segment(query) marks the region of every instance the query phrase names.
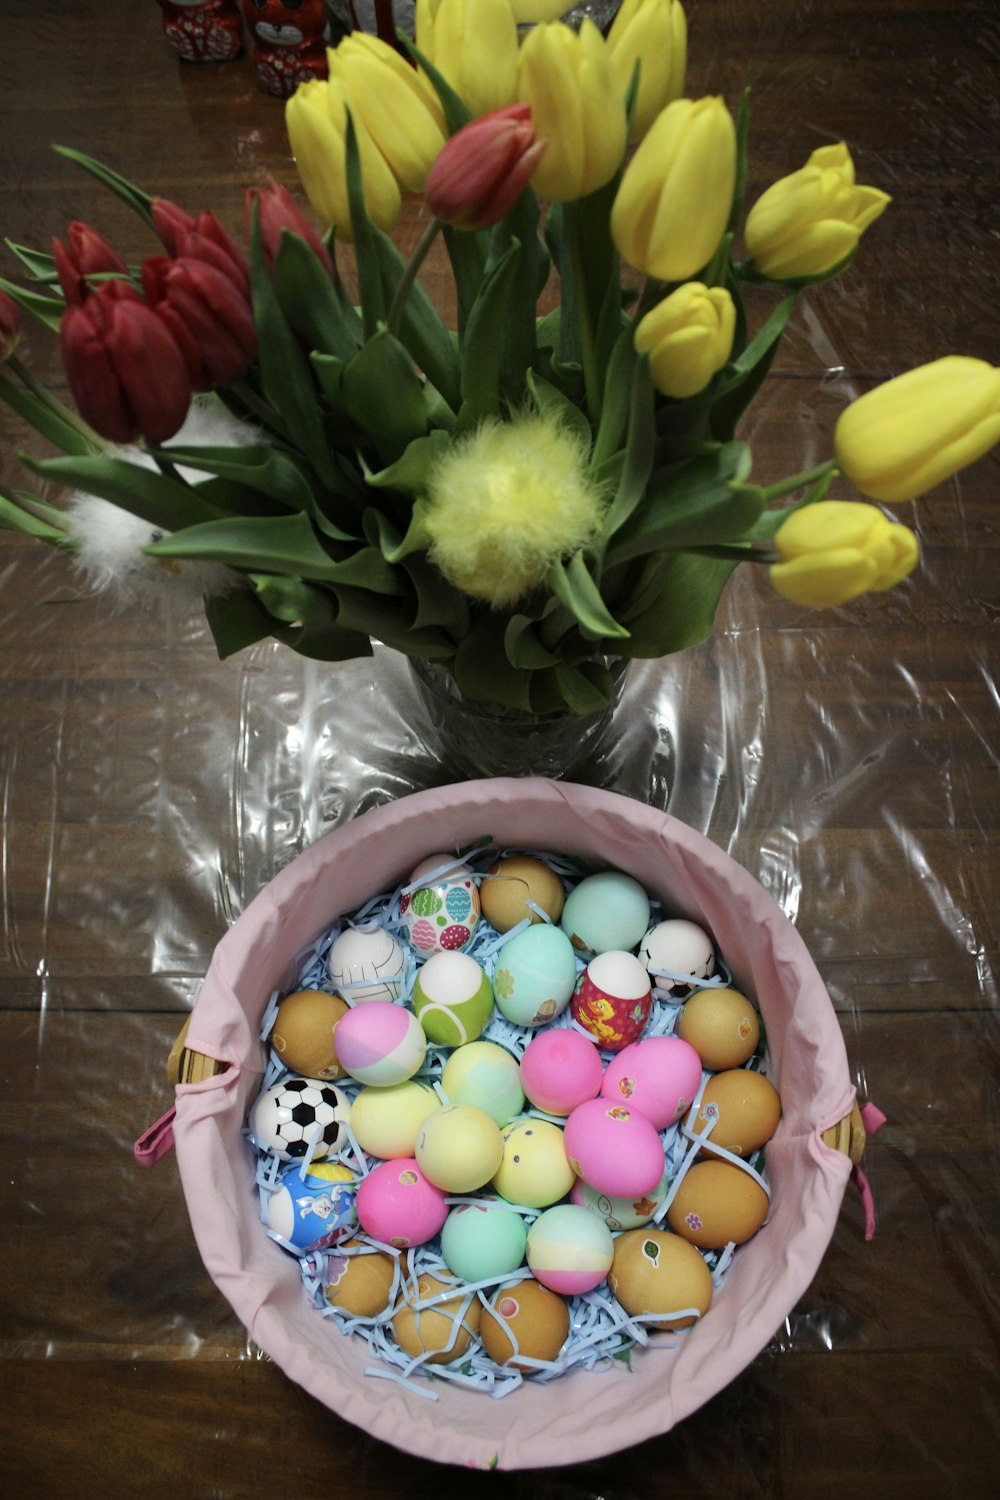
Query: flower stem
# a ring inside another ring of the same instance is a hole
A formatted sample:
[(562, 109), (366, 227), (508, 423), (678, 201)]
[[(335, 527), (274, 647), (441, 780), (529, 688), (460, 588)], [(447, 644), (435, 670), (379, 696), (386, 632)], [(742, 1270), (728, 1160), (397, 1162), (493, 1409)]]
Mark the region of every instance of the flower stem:
[(835, 460), (830, 460), (813, 468), (777, 482), (771, 486), (761, 487), (759, 492), (766, 505), (814, 482), (833, 477), (837, 470)]
[(441, 219), (433, 217), (426, 226), (405, 268), (395, 291), (387, 316), (387, 330), (393, 337), (397, 336), (407, 298), (419, 270), (436, 236), (443, 226)]
[(573, 279), (575, 284), (575, 299), (578, 315), (581, 353), (587, 402), (591, 421), (595, 426), (599, 423), (603, 392), (597, 361), (595, 326), (595, 312), (590, 302), (583, 241), (583, 229), (575, 201), (564, 204), (564, 219), (567, 226)]

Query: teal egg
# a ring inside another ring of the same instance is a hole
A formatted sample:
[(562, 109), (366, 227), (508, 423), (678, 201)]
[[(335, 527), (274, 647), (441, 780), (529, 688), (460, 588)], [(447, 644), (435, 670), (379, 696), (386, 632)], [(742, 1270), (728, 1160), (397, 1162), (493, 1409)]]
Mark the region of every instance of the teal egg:
[(499, 952), (493, 977), (494, 994), (498, 1007), (508, 1020), (519, 1026), (534, 1027), (550, 1022), (567, 1008), (576, 982), (577, 968), (573, 947), (565, 932), (550, 924), (540, 923), (526, 929), (508, 941)]
[(501, 1128), (520, 1115), (524, 1107), (525, 1097), (520, 1081), (520, 1069), (516, 1058), (503, 1047), (489, 1041), (473, 1041), (457, 1048), (451, 1053), (442, 1073), (441, 1084), (449, 1102), (474, 1105), (487, 1112)]
[(458, 1206), (451, 1211), (441, 1231), (441, 1253), (448, 1267), (456, 1276), (469, 1283), (510, 1275), (522, 1265), (525, 1256), (527, 1233), (523, 1219), (516, 1211), (485, 1202)]
[(560, 924), (578, 952), (597, 954), (614, 950), (630, 951), (637, 947), (648, 929), (650, 917), (650, 903), (644, 888), (637, 880), (619, 871), (605, 871), (584, 878), (567, 897)]

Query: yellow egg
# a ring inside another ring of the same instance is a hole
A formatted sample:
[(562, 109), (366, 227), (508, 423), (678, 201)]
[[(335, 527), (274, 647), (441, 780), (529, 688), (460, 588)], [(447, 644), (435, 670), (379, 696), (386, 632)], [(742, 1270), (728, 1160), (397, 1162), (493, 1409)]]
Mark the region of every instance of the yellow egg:
[(434, 1186), (448, 1193), (465, 1193), (474, 1191), (490, 1180), (502, 1161), (504, 1145), (500, 1130), (493, 1118), (477, 1106), (448, 1104), (429, 1114), (420, 1127), (414, 1154), (420, 1170)]
[(561, 881), (545, 862), (529, 856), (511, 855), (503, 858), (490, 868), (480, 887), (480, 896), (483, 915), (498, 932), (506, 932), (527, 917), (534, 925), (543, 919), (526, 903), (530, 900), (545, 911), (553, 923), (558, 922), (562, 912), (565, 898)]
[(384, 1310), (388, 1302), (395, 1272), (395, 1262), (391, 1256), (380, 1251), (343, 1256), (339, 1251), (357, 1248), (363, 1243), (353, 1238), (335, 1249), (330, 1255), (327, 1266), (328, 1281), (325, 1290), (327, 1301), (349, 1316), (374, 1317)]
[[(396, 1340), (405, 1353), (415, 1356), (431, 1351), (427, 1363), (447, 1363), (463, 1355), (480, 1328), (481, 1305), (474, 1295), (455, 1333), (455, 1319), (466, 1300), (461, 1291), (433, 1308), (415, 1309), (410, 1299), (413, 1294), (412, 1282), (406, 1281), (404, 1287), (405, 1300), (393, 1315), (392, 1326)], [(415, 1300), (422, 1301), (452, 1289), (454, 1285), (429, 1274), (418, 1277)]]
[(332, 1081), (345, 1076), (337, 1058), (334, 1043), (334, 1028), (349, 1008), (342, 998), (317, 990), (302, 990), (291, 993), (279, 1002), (275, 1021), (270, 1036), (270, 1043), (284, 1064), (293, 1071), (309, 1077)]
[(702, 1249), (722, 1249), (731, 1241), (738, 1245), (751, 1238), (765, 1221), (769, 1204), (768, 1195), (756, 1180), (742, 1168), (721, 1160), (705, 1160), (697, 1163), (686, 1173), (667, 1213), (668, 1224), (677, 1234)]
[(685, 1003), (676, 1027), (677, 1034), (697, 1050), (706, 1070), (715, 1071), (739, 1067), (754, 1054), (760, 1038), (759, 1018), (752, 1003), (737, 991), (727, 988), (717, 989), (707, 988), (696, 993)]
[(531, 1373), (535, 1367), (521, 1363), (515, 1355), (546, 1361), (555, 1360), (569, 1333), (570, 1319), (566, 1300), (532, 1278), (495, 1293), (488, 1308), (482, 1311), (480, 1334), (486, 1353), (499, 1365)]
[[(692, 1307), (704, 1316), (710, 1304), (713, 1290), (711, 1275), (703, 1258), (696, 1248), (685, 1240), (664, 1231), (642, 1228), (625, 1232), (616, 1238), (614, 1260), (607, 1279), (612, 1293), (630, 1315), (678, 1312)], [(648, 1326), (661, 1330), (671, 1330), (688, 1326), (697, 1320), (691, 1315), (684, 1317), (666, 1317)]]
[(717, 1119), (708, 1141), (742, 1157), (747, 1157), (766, 1143), (774, 1133), (780, 1118), (781, 1104), (778, 1092), (770, 1081), (758, 1072), (740, 1068), (717, 1073), (706, 1084), (697, 1114), (692, 1110), (688, 1112), (686, 1124), (697, 1132), (703, 1130), (714, 1112)]
[(441, 1101), (432, 1087), (412, 1079), (402, 1083), (381, 1087), (369, 1086), (361, 1089), (355, 1098), (350, 1110), (350, 1126), (362, 1149), (371, 1155), (383, 1159), (413, 1158), (420, 1129), (427, 1117), (441, 1107)]
[(492, 1179), (492, 1185), (501, 1196), (509, 1202), (531, 1208), (544, 1208), (556, 1203), (568, 1194), (576, 1179), (576, 1175), (565, 1154), (563, 1130), (554, 1123), (524, 1115), (505, 1127), (502, 1133), (503, 1153), (501, 1162)]

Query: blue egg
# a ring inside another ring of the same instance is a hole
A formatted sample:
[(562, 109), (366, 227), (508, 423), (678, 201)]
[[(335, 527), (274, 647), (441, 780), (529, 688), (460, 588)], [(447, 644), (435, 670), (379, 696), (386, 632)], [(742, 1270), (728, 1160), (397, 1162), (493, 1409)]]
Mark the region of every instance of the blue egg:
[(650, 903), (644, 888), (637, 880), (619, 871), (605, 871), (584, 878), (567, 897), (561, 918), (561, 927), (571, 940), (574, 948), (582, 953), (598, 954), (610, 951), (631, 951), (639, 944), (648, 929), (650, 917)]
[(565, 1010), (571, 998), (577, 977), (577, 965), (572, 943), (560, 928), (543, 922), (526, 929), (509, 940), (498, 952), (493, 980), (495, 999), (503, 1015), (515, 1025), (535, 1027), (548, 1023)]
[(267, 1197), (266, 1219), (267, 1227), (297, 1249), (308, 1252), (327, 1247), (352, 1234), (357, 1228), (355, 1201), (357, 1182), (350, 1170), (339, 1164), (315, 1163), (303, 1175), (297, 1166), (283, 1174), (279, 1187)]

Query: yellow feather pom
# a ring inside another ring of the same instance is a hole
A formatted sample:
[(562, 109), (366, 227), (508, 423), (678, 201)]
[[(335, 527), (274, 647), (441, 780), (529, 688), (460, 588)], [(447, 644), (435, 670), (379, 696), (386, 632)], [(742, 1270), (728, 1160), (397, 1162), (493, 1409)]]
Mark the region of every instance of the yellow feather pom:
[(551, 563), (593, 540), (605, 506), (600, 490), (587, 472), (587, 448), (569, 429), (540, 414), (524, 414), (508, 422), (488, 418), (475, 431), (459, 439), (432, 470), (428, 481), (426, 522), (430, 557), (447, 579), (460, 590), (497, 608), (511, 607), (542, 582)]

